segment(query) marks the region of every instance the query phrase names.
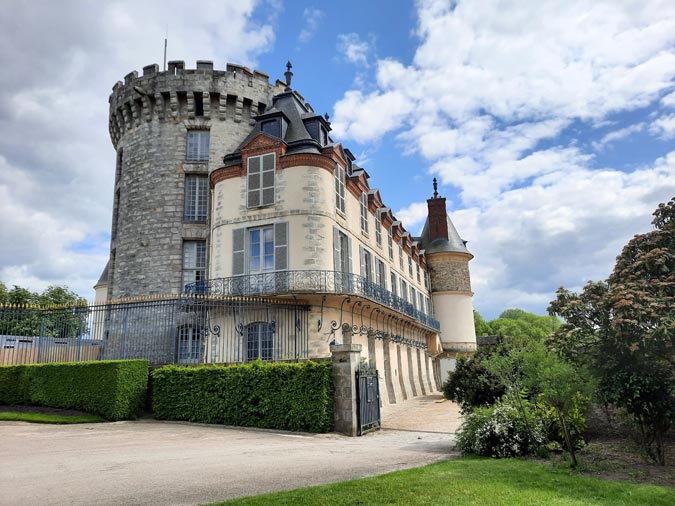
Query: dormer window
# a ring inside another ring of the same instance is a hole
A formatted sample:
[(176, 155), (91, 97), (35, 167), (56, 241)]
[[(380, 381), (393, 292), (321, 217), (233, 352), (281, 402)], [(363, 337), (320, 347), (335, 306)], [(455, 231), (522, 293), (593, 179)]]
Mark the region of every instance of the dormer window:
[(320, 126), (320, 142), (322, 146), (327, 146), (329, 143), (328, 131), (322, 126)]
[(281, 138), (281, 130), (280, 121), (277, 117), (276, 119), (267, 120), (260, 122), (260, 130), (264, 133), (274, 137)]

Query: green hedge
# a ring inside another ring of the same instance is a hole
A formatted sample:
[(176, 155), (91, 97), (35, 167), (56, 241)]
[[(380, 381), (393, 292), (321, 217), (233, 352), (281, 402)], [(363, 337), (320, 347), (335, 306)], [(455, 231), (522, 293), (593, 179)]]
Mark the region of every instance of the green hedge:
[(259, 361), (254, 363), (234, 366), (206, 366), (202, 367), (166, 366), (153, 371), (153, 408), (155, 417), (159, 419), (176, 420), (312, 432), (329, 432), (333, 425), (333, 398), (332, 365), (328, 363), (305, 362), (301, 363), (263, 363)]
[(100, 361), (0, 366), (0, 404), (30, 404), (60, 408), (81, 410), (110, 420), (133, 419), (142, 411), (147, 390), (149, 364), (147, 360), (120, 360), (118, 361)]

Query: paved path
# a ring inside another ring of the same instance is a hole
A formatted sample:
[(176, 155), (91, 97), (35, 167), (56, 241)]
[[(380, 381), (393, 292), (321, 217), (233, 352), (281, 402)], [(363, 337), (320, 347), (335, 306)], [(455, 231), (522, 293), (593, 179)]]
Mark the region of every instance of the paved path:
[(401, 403), (383, 407), (381, 411), (382, 425), (384, 429), (406, 430), (454, 434), (462, 423), (458, 405), (445, 400), (441, 394), (413, 398)]
[(0, 422), (0, 503), (4, 506), (36, 504), (45, 505), (188, 505), (362, 477), (422, 465), (451, 457), (452, 437), (449, 433), (413, 432), (409, 430), (383, 430), (356, 439), (333, 434), (323, 435), (294, 434), (143, 420), (139, 421), (63, 426)]

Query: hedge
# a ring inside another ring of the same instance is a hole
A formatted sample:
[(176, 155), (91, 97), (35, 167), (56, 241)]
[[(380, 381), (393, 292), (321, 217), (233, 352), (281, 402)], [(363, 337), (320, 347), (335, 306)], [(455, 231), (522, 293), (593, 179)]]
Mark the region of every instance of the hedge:
[(312, 432), (329, 432), (333, 425), (333, 396), (332, 365), (328, 363), (305, 362), (299, 363), (263, 363), (258, 361), (250, 364), (230, 366), (167, 366), (153, 370), (153, 406), (154, 416), (159, 419), (174, 420)]
[(147, 360), (119, 360), (115, 361), (99, 361), (0, 366), (0, 404), (14, 404), (35, 405), (80, 410), (103, 417), (109, 420), (134, 419), (142, 411), (147, 390), (149, 364)]

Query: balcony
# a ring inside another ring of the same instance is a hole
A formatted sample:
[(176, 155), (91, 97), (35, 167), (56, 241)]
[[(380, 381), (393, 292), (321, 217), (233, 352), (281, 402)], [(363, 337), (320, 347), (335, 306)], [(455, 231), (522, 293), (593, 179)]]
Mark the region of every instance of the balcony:
[(359, 275), (334, 271), (314, 270), (298, 270), (296, 271), (283, 271), (213, 279), (185, 285), (185, 293), (193, 295), (240, 296), (274, 295), (307, 293), (316, 294), (331, 294), (363, 297), (413, 318), (418, 322), (440, 332), (440, 323), (431, 316), (415, 308), (413, 304)]

